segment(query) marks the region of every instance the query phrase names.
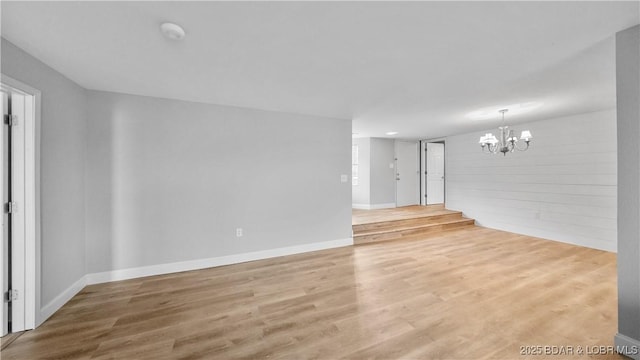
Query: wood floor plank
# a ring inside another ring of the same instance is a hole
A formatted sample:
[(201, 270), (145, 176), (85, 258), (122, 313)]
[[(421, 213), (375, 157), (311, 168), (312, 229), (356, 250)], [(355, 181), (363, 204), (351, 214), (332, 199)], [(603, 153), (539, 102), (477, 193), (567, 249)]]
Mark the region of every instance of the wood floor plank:
[[(341, 248), (215, 268), (88, 286), (36, 330), (25, 332), (2, 350), (2, 359), (205, 359), (220, 358), (335, 359), (339, 358), (504, 359), (520, 358), (520, 346), (542, 345), (571, 346), (612, 345), (617, 323), (616, 272), (615, 254), (479, 227), (470, 227), (435, 235), (409, 237), (404, 240)], [(573, 358), (623, 358), (613, 354), (605, 356), (584, 354)]]

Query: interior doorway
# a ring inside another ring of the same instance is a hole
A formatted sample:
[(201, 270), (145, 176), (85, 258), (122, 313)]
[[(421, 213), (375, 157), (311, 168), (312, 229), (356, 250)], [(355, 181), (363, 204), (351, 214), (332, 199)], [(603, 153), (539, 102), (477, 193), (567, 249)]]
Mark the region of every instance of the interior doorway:
[(422, 141), (422, 154), (424, 154), (421, 165), (423, 170), (422, 175), (421, 187), (423, 195), (421, 203), (423, 205), (445, 204), (445, 145), (444, 141)]
[(418, 142), (402, 141), (395, 141), (396, 181), (396, 207), (415, 205), (420, 204), (420, 190), (419, 181), (420, 177), (419, 162), (419, 146)]
[(445, 152), (444, 143), (434, 143), (428, 142), (426, 145), (426, 170), (425, 174), (426, 182), (426, 205), (439, 204), (443, 204), (445, 200)]
[(2, 94), (2, 124), (0, 124), (0, 157), (3, 163), (0, 184), (2, 191), (2, 236), (2, 246), (0, 246), (0, 279), (2, 283), (2, 311), (0, 311), (0, 335), (34, 328), (36, 320), (36, 266), (38, 262), (36, 258), (36, 155), (36, 118), (38, 120), (40, 92), (3, 75), (0, 84), (0, 90)]

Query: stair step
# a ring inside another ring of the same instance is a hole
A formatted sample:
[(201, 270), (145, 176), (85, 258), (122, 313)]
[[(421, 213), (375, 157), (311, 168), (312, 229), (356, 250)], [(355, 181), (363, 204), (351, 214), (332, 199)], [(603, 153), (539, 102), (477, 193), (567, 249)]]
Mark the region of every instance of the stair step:
[(369, 229), (368, 231), (362, 232), (358, 232), (354, 231), (354, 244), (357, 245), (385, 241), (397, 240), (417, 235), (421, 235), (435, 233), (452, 229), (456, 229), (469, 226), (473, 226), (475, 223), (475, 219), (461, 218), (460, 219), (446, 220), (435, 223), (428, 223), (420, 225), (406, 226), (402, 227), (400, 226), (392, 229), (374, 230)]
[(457, 212), (451, 211), (446, 213), (435, 215), (424, 215), (420, 214), (413, 217), (401, 219), (376, 222), (360, 224), (357, 224), (352, 226), (354, 233), (358, 233), (372, 231), (382, 231), (388, 229), (394, 229), (431, 224), (435, 224), (448, 221), (463, 219), (462, 212)]

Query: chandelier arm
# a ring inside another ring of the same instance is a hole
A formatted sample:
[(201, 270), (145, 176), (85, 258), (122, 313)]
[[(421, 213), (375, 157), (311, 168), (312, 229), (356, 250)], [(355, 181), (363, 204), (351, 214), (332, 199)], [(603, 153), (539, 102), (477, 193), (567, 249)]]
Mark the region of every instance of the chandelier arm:
[(525, 144), (527, 144), (523, 147), (518, 146), (518, 144), (516, 143), (514, 143), (514, 148), (518, 150), (519, 151), (526, 151), (529, 147), (530, 141), (525, 141)]

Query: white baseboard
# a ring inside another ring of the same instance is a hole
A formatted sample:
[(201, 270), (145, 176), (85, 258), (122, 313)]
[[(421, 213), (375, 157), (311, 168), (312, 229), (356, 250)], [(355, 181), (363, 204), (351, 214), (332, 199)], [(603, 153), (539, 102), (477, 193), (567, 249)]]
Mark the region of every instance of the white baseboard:
[(617, 242), (610, 243), (598, 242), (587, 239), (581, 236), (572, 236), (555, 232), (549, 232), (542, 229), (491, 221), (492, 222), (486, 222), (473, 216), (473, 215), (462, 214), (466, 217), (475, 218), (475, 224), (478, 226), (515, 233), (557, 242), (595, 249), (615, 253), (617, 252)]
[(397, 204), (393, 203), (383, 203), (381, 204), (352, 204), (352, 208), (359, 209), (369, 210), (378, 209), (395, 208)]
[(355, 209), (361, 209), (368, 210), (370, 209), (370, 205), (368, 204), (352, 204), (352, 208)]
[(381, 204), (371, 204), (371, 209), (381, 209), (394, 208), (396, 207), (396, 203), (383, 203)]
[(619, 333), (615, 335), (614, 341), (616, 349), (619, 353), (624, 355), (635, 360), (640, 360), (640, 340), (633, 339)]
[(41, 324), (51, 316), (58, 310), (66, 303), (78, 293), (87, 285), (87, 279), (86, 274), (69, 287), (40, 309), (40, 313), (38, 319), (36, 319), (36, 327)]
[(312, 243), (246, 253), (230, 255), (218, 257), (155, 265), (87, 274), (86, 281), (87, 285), (158, 275), (194, 270), (240, 263), (277, 257), (321, 250), (353, 245), (353, 238), (348, 238), (336, 240)]
[(77, 281), (47, 304), (41, 308), (36, 327), (44, 322), (87, 285), (158, 275), (213, 267), (240, 263), (308, 252), (316, 251), (353, 245), (353, 238), (342, 239), (298, 245), (286, 247), (239, 254), (230, 255), (219, 257), (164, 264), (87, 274)]

